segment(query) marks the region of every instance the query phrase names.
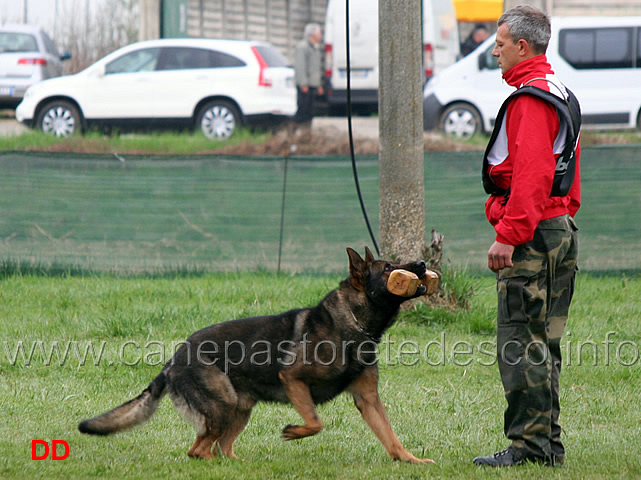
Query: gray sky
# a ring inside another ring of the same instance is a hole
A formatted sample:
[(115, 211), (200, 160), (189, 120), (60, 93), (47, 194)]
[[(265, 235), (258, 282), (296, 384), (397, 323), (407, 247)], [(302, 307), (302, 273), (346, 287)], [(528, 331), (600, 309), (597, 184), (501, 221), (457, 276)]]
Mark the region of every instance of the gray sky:
[(56, 0), (0, 0), (0, 19), (5, 23), (24, 23), (25, 1), (27, 9), (27, 23), (39, 24), (48, 29), (52, 26), (55, 16), (55, 10)]
[(88, 5), (91, 10), (94, 10), (96, 6), (101, 4), (102, 0), (0, 0), (0, 23), (24, 23), (25, 7), (26, 4), (27, 23), (39, 25), (43, 27), (46, 31), (53, 35), (55, 30), (56, 7), (60, 15), (69, 12), (84, 13)]

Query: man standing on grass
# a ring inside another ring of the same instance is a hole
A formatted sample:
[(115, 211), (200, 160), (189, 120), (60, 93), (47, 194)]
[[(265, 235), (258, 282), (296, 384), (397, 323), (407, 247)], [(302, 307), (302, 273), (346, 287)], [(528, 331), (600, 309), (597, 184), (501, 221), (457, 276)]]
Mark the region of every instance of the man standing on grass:
[(578, 252), (577, 229), (573, 218), (580, 206), (579, 141), (580, 111), (575, 98), (554, 75), (545, 55), (550, 36), (550, 20), (542, 11), (522, 4), (504, 13), (499, 20), (495, 47), (492, 53), (498, 60), (504, 81), (518, 89), (506, 101), (500, 111), (484, 158), (483, 177), (485, 189), (490, 196), (486, 203), (486, 215), (496, 232), (496, 239), (488, 251), (488, 267), (497, 274), (498, 309), (497, 328), (498, 364), (508, 406), (504, 416), (504, 432), (511, 443), (507, 449), (489, 456), (474, 458), (477, 465), (510, 466), (531, 462), (553, 465), (563, 464), (565, 454), (559, 421), (559, 380), (561, 365), (560, 343), (573, 294)]

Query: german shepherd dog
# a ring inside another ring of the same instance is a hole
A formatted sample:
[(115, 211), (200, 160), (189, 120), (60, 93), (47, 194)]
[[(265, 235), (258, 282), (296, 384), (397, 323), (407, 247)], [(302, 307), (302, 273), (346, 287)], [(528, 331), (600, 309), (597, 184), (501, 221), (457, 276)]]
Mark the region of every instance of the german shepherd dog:
[[(146, 421), (154, 414), (164, 394), (168, 393), (174, 404), (197, 429), (197, 436), (187, 455), (208, 460), (215, 455), (234, 457), (233, 444), (248, 422), (253, 407), (258, 401), (291, 403), (303, 419), (304, 425), (287, 425), (282, 432), (283, 440), (300, 439), (317, 434), (322, 427), (315, 405), (327, 402), (344, 391), (351, 393), (358, 410), (393, 459), (415, 463), (435, 463), (429, 459), (419, 459), (403, 447), (391, 426), (378, 393), (377, 346), (383, 334), (395, 321), (401, 304), (409, 298), (390, 294), (386, 288), (389, 275), (393, 270), (402, 268), (423, 277), (427, 270), (423, 261), (400, 265), (375, 259), (368, 248), (364, 261), (356, 251), (348, 247), (350, 274), (315, 307), (297, 309), (276, 315), (240, 319), (213, 325), (196, 332), (185, 341), (159, 374), (139, 396), (108, 412), (80, 423), (78, 427), (83, 434), (106, 435), (121, 431)], [(425, 286), (420, 286), (412, 298), (425, 294)]]

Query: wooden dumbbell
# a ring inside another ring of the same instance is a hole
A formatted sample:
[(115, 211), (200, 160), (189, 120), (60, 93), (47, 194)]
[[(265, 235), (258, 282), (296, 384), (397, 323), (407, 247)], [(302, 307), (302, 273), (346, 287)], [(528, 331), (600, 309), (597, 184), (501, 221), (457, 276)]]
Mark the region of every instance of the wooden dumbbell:
[(412, 272), (401, 269), (393, 270), (388, 279), (387, 286), (388, 291), (396, 295), (408, 297), (413, 296), (420, 285), (426, 286), (426, 294), (432, 294), (437, 290), (439, 282), (439, 277), (437, 273), (430, 270), (427, 270), (425, 275), (421, 278)]

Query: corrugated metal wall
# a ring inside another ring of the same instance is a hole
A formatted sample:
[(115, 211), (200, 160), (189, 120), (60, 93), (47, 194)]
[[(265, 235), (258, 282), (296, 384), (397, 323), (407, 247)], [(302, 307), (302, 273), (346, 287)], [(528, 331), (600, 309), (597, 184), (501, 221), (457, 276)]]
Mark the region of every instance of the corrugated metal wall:
[(556, 0), (553, 2), (554, 8), (554, 15), (565, 16), (580, 15), (603, 16), (641, 15), (641, 2), (638, 0), (601, 0), (597, 1), (591, 0)]
[(504, 0), (504, 9), (506, 10), (520, 4), (529, 4), (545, 10), (549, 14), (556, 16), (611, 16), (634, 15), (641, 15), (641, 2), (638, 0), (535, 0)]
[(203, 37), (260, 40), (270, 42), (291, 60), (296, 43), (300, 40), (305, 25), (311, 21), (324, 24), (327, 0), (188, 0), (187, 33), (188, 37)]

